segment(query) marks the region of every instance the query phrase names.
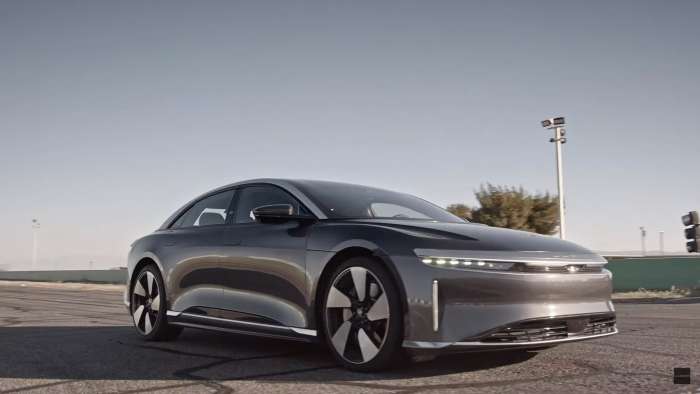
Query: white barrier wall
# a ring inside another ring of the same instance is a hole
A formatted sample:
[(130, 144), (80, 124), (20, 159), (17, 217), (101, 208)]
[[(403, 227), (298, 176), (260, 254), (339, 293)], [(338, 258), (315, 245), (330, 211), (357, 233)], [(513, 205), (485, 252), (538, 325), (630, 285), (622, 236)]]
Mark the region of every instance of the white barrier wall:
[(31, 281), (58, 282), (85, 282), (100, 283), (125, 284), (127, 277), (127, 270), (58, 270), (56, 271), (0, 271), (0, 280)]

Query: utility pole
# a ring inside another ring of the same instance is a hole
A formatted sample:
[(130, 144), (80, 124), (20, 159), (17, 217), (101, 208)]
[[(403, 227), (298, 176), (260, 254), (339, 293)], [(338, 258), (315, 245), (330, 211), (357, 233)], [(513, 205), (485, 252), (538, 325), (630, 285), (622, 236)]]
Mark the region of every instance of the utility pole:
[(646, 232), (645, 228), (642, 226), (640, 226), (641, 238), (642, 256), (646, 256), (646, 248), (645, 244)]
[(38, 233), (40, 228), (40, 224), (37, 219), (32, 219), (33, 244), (32, 257), (32, 262), (31, 271), (35, 270), (37, 265), (38, 249)]
[(664, 255), (664, 231), (659, 231), (659, 247), (660, 255)]
[(562, 144), (566, 143), (565, 132), (565, 117), (558, 117), (545, 120), (541, 122), (543, 127), (554, 131), (554, 137), (549, 140), (555, 144), (557, 177), (559, 213), (559, 231), (561, 239), (566, 239), (565, 211), (563, 177), (562, 160)]

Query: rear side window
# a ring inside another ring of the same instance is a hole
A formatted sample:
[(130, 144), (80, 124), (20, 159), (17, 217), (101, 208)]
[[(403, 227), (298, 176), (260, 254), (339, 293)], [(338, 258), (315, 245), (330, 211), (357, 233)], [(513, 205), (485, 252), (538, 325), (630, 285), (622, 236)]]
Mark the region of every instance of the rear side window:
[(375, 202), (370, 205), (372, 216), (378, 218), (387, 218), (422, 219), (429, 220), (431, 218), (421, 213), (404, 206), (388, 203), (377, 203)]
[(254, 222), (255, 218), (252, 212), (255, 208), (266, 205), (279, 204), (288, 204), (292, 205), (295, 214), (304, 213), (308, 213), (306, 210), (295, 198), (285, 191), (277, 187), (264, 185), (265, 186), (250, 186), (245, 188), (238, 193), (240, 193), (236, 210), (236, 223), (247, 223)]
[(217, 225), (225, 224), (227, 219), (231, 213), (229, 210), (230, 204), (235, 192), (234, 190), (229, 190), (205, 198), (196, 203), (176, 220), (176, 222), (169, 228), (197, 227)]

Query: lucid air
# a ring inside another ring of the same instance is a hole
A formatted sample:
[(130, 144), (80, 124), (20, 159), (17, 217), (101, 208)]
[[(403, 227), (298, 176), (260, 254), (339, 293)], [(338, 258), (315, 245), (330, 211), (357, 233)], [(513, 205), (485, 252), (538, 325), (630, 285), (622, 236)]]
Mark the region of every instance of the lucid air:
[(134, 242), (128, 257), (128, 280), (124, 300), (138, 334), (146, 340), (173, 340), (186, 328), (203, 328), (278, 338), (325, 343), (339, 364), (357, 371), (374, 371), (389, 367), (404, 354), (428, 357), (447, 352), (545, 348), (568, 342), (601, 337), (617, 333), (611, 295), (611, 273), (603, 268), (607, 260), (582, 247), (553, 237), (470, 223), (416, 196), (370, 187), (325, 181), (260, 179), (231, 184), (205, 193), (176, 210), (156, 231)]

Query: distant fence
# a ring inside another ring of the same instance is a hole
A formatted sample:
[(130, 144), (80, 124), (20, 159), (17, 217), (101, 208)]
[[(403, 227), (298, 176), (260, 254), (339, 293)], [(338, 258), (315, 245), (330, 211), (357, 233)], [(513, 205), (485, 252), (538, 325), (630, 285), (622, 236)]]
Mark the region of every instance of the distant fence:
[(605, 267), (613, 273), (613, 286), (615, 291), (633, 291), (642, 288), (649, 290), (669, 290), (672, 286), (689, 289), (700, 288), (700, 257), (626, 257), (622, 258), (608, 257), (609, 262)]
[[(633, 291), (642, 288), (650, 290), (667, 290), (674, 286), (678, 288), (700, 288), (700, 257), (646, 257), (642, 258), (620, 257), (607, 257), (609, 262), (606, 267), (613, 273), (613, 285), (614, 291)], [(122, 284), (126, 282), (126, 270), (60, 270), (58, 271), (0, 271), (0, 280), (15, 280), (61, 282), (82, 282)]]
[(81, 282), (100, 283), (125, 284), (127, 275), (126, 270), (58, 270), (54, 271), (0, 271), (0, 280), (31, 281), (56, 282)]

